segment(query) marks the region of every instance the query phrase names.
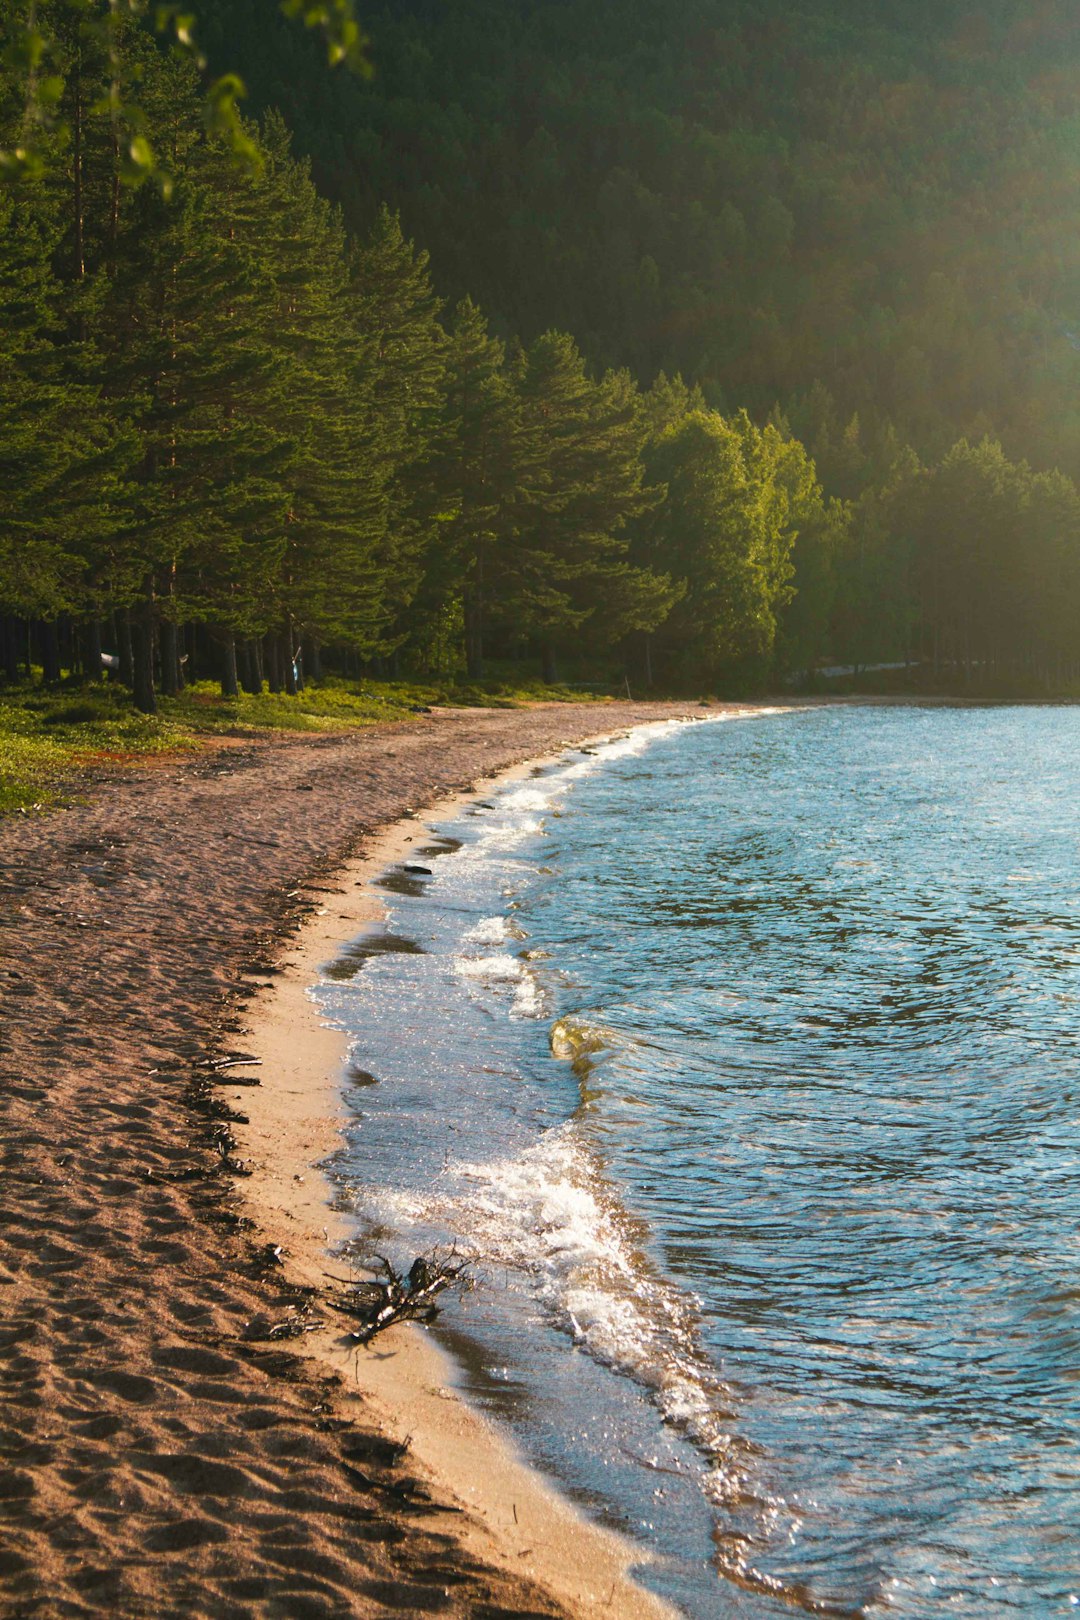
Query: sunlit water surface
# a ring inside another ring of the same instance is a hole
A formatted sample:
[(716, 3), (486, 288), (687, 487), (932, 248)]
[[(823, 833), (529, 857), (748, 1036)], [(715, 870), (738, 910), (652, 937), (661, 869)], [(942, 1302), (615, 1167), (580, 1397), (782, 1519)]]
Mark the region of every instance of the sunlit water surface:
[(473, 1259), (480, 1286), (446, 1311), (438, 1331), (457, 1353), (464, 1387), (512, 1426), (523, 1448), (596, 1516), (630, 1530), (658, 1556), (645, 1578), (693, 1615), (1048, 1615), (1076, 1613), (1080, 1596), (1080, 1165), (1077, 1123), (1080, 1106), (1080, 709), (815, 709), (637, 731), (591, 753), (570, 753), (427, 835), (418, 825), (414, 872), (387, 873), (388, 928), (343, 952), (316, 993), (327, 1014), (351, 1031), (353, 1127), (336, 1171), (357, 1218), (358, 1244), (408, 1261), (423, 1248), (452, 1241)]

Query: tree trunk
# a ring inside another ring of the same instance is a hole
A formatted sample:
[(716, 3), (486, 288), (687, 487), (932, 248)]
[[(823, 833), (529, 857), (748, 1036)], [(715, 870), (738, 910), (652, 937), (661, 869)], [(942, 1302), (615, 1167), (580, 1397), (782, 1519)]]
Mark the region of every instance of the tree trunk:
[(261, 678), (258, 672), (256, 653), (256, 642), (247, 638), (242, 644), (240, 664), (240, 678), (244, 690), (253, 695), (260, 695), (262, 690)]
[(281, 650), (283, 669), (284, 688), (287, 695), (294, 696), (298, 694), (298, 687), (297, 674), (293, 658), (293, 639), (291, 621), (288, 620), (286, 629), (281, 638)]
[(19, 680), (20, 648), (20, 621), (13, 615), (5, 615), (5, 629), (3, 663), (4, 673), (7, 679), (13, 682)]
[(280, 638), (276, 633), (270, 632), (264, 639), (265, 664), (269, 689), (272, 694), (279, 694), (282, 689)]
[(83, 658), (86, 676), (92, 681), (100, 681), (103, 677), (101, 623), (95, 617), (84, 622), (82, 633)]
[(174, 697), (180, 694), (183, 685), (179, 659), (179, 638), (177, 625), (170, 618), (162, 621), (160, 633), (160, 653), (162, 677), (162, 690), (165, 696)]
[(0, 666), (3, 670), (3, 680), (19, 680), (19, 621), (7, 611), (0, 619)]
[(110, 203), (108, 237), (108, 264), (110, 275), (115, 275), (116, 268), (120, 209), (121, 179), (120, 132), (116, 109), (112, 111), (111, 138), (112, 166), (110, 188)]
[(483, 670), (483, 604), (479, 586), (474, 584), (467, 589), (464, 604), (466, 666), (468, 678), (474, 680), (482, 679)]
[(41, 650), (44, 684), (49, 685), (58, 684), (61, 678), (61, 670), (58, 625), (56, 620), (48, 620), (41, 623)]
[(230, 633), (224, 639), (222, 645), (221, 690), (224, 699), (237, 699), (239, 694), (235, 637)]
[(12, 618), (10, 612), (6, 612), (0, 620), (0, 659), (2, 663), (4, 680), (19, 680), (19, 643), (18, 620)]
[(132, 688), (135, 707), (145, 714), (154, 715), (158, 712), (153, 679), (153, 645), (152, 600), (148, 599), (131, 631), (133, 670)]
[(73, 187), (72, 195), (73, 261), (73, 279), (80, 282), (85, 278), (84, 216), (83, 189), (84, 167), (84, 109), (81, 70), (81, 48), (76, 48), (74, 63), (72, 117), (72, 165)]
[(117, 638), (120, 680), (130, 688), (134, 688), (134, 658), (130, 614), (126, 609), (117, 615)]
[(652, 690), (654, 683), (651, 652), (651, 636), (646, 634), (644, 638), (644, 676), (646, 688)]
[(198, 667), (199, 637), (198, 626), (193, 623), (187, 627), (185, 638), (186, 642), (187, 660), (186, 664), (181, 663), (181, 671), (185, 686), (190, 685), (198, 679)]
[(316, 638), (312, 637), (305, 640), (304, 659), (305, 667), (313, 681), (321, 681), (323, 675), (320, 644)]
[(555, 650), (552, 642), (546, 641), (542, 644), (541, 653), (541, 679), (546, 684), (554, 684), (557, 678)]
[(163, 693), (174, 698), (182, 691), (185, 684), (181, 659), (183, 637), (182, 627), (177, 624), (176, 607), (176, 565), (175, 561), (163, 570), (160, 593), (166, 604), (160, 623), (159, 647)]

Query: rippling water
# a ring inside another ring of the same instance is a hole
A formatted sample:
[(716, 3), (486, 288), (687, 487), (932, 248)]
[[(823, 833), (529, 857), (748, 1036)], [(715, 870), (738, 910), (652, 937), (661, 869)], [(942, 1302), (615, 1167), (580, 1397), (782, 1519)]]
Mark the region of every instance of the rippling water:
[(659, 1556), (646, 1578), (696, 1616), (1070, 1614), (1080, 1601), (1080, 1208), (1078, 995), (1080, 991), (1080, 709), (825, 709), (639, 730), (592, 753), (572, 753), (417, 841), (416, 871), (387, 873), (388, 928), (342, 955), (317, 993), (328, 1014), (351, 1030), (354, 1124), (338, 1172), (357, 1216), (359, 1247), (392, 1248), (406, 1263), (421, 1246), (451, 1239), (474, 1257), (482, 1282), (443, 1321), (468, 1390), (513, 1425), (523, 1446), (596, 1515), (631, 1530)]

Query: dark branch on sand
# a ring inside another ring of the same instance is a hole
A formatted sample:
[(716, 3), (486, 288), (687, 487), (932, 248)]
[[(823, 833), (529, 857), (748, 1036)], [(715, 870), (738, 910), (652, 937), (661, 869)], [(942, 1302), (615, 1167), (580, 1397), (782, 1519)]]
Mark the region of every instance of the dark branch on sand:
[(348, 1283), (346, 1295), (332, 1298), (329, 1302), (337, 1311), (360, 1319), (361, 1325), (348, 1335), (359, 1344), (367, 1344), (378, 1334), (395, 1323), (407, 1320), (432, 1320), (437, 1313), (436, 1297), (451, 1286), (464, 1285), (468, 1280), (468, 1266), (452, 1252), (443, 1258), (436, 1253), (415, 1259), (407, 1275), (400, 1274), (386, 1258), (376, 1256), (384, 1280), (371, 1279)]

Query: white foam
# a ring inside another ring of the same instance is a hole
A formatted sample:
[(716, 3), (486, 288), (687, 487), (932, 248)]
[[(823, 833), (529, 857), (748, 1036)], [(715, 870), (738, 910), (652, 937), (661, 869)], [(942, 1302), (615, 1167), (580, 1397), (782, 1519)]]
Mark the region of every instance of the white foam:
[(511, 937), (510, 926), (507, 918), (500, 916), (493, 916), (482, 919), (466, 931), (462, 937), (464, 942), (480, 944), (495, 945), (502, 943)]
[(770, 709), (733, 714), (710, 714), (697, 721), (677, 719), (643, 723), (629, 731), (592, 745), (584, 757), (570, 749), (541, 781), (509, 785), (494, 797), (491, 816), (479, 830), (475, 845), (457, 852), (455, 860), (483, 859), (494, 851), (508, 851), (543, 831), (545, 817), (555, 811), (575, 782), (592, 773), (606, 761), (640, 755), (657, 740), (674, 734), (688, 724), (723, 722), (777, 712)]
[(693, 1301), (651, 1268), (641, 1253), (641, 1235), (619, 1205), (572, 1123), (552, 1130), (518, 1156), (486, 1163), (449, 1162), (428, 1190), (358, 1189), (357, 1202), (382, 1229), (437, 1228), (451, 1235), (456, 1250), (481, 1270), (489, 1264), (518, 1278), (539, 1309), (583, 1351), (647, 1388), (665, 1420), (686, 1434), (709, 1456), (709, 1469), (702, 1486), (718, 1505), (744, 1500), (752, 1471), (731, 1420), (731, 1395), (698, 1344)]
[(518, 819), (495, 822), (486, 827), (478, 840), (478, 848), (482, 854), (488, 849), (507, 850), (512, 848), (529, 838), (543, 831), (543, 820), (530, 813)]
[[(608, 1189), (571, 1123), (548, 1133), (519, 1157), (486, 1164), (461, 1164), (448, 1168), (423, 1217), (436, 1220), (476, 1257), (516, 1268), (546, 1312), (590, 1354), (648, 1385), (665, 1415), (718, 1456), (731, 1441), (717, 1413), (724, 1389), (698, 1344), (690, 1300), (641, 1261), (640, 1238)], [(514, 866), (505, 853), (538, 834), (576, 782), (611, 760), (639, 755), (688, 723), (675, 719), (646, 723), (591, 746), (585, 755), (573, 749), (541, 779), (512, 785), (496, 796), (475, 840), (449, 860)], [(452, 964), (456, 975), (478, 986), (513, 987), (508, 1016), (536, 1018), (548, 1011), (542, 980), (518, 957), (498, 948), (521, 936), (506, 917), (483, 917), (465, 931)], [(742, 715), (710, 714), (702, 722), (730, 721)], [(459, 1197), (450, 1192), (455, 1181), (467, 1185)]]
[(689, 1434), (716, 1459), (710, 1486), (718, 1495), (735, 1486), (731, 1470), (718, 1462), (730, 1452), (731, 1436), (725, 1420), (728, 1392), (698, 1346), (691, 1300), (653, 1271), (641, 1257), (639, 1235), (617, 1203), (571, 1123), (551, 1131), (517, 1157), (486, 1164), (466, 1163), (451, 1167), (450, 1177), (466, 1181), (466, 1190), (451, 1201), (441, 1197), (437, 1217), (478, 1262), (490, 1261), (519, 1272), (544, 1312), (592, 1356), (650, 1388), (664, 1417)]
[(524, 971), (524, 964), (516, 958), (504, 953), (499, 953), (480, 957), (455, 957), (454, 962), (454, 969), (460, 975), (467, 978), (499, 983), (514, 982), (521, 978)]
[(511, 1016), (521, 1018), (542, 1018), (547, 1012), (549, 1007), (548, 998), (537, 976), (522, 963), (522, 973), (514, 997), (511, 1009)]
[[(475, 983), (499, 986), (514, 986), (514, 994), (508, 1010), (512, 1018), (540, 1018), (548, 1009), (548, 999), (537, 976), (522, 959), (504, 952), (477, 956), (457, 955), (452, 962), (456, 975)], [(502, 923), (501, 938), (520, 937), (520, 932), (503, 919), (486, 919), (484, 924), (470, 931), (466, 937), (477, 943), (487, 943), (496, 930), (488, 924)]]
[(552, 788), (544, 790), (534, 786), (529, 786), (506, 790), (498, 800), (499, 808), (505, 811), (540, 813), (550, 808), (553, 796)]

